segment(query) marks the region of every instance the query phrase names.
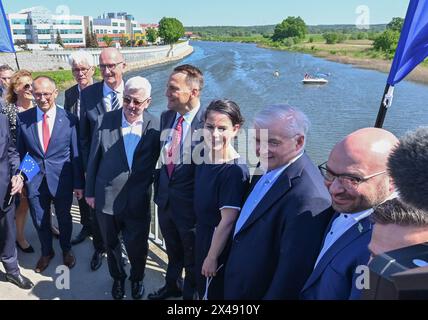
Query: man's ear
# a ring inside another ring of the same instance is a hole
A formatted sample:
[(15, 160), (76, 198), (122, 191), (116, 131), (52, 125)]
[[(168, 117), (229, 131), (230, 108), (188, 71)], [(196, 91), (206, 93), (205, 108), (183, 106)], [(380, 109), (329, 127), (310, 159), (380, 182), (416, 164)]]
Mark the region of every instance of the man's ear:
[(302, 135), (298, 135), (298, 137), (296, 139), (296, 150), (299, 150), (303, 148), (305, 141), (305, 137)]

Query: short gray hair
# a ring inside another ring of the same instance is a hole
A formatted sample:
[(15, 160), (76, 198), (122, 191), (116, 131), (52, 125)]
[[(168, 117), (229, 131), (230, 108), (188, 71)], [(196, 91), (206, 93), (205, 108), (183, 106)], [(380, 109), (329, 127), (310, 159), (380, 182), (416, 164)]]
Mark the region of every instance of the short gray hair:
[(288, 137), (293, 137), (296, 135), (301, 135), (306, 138), (310, 126), (310, 122), (307, 116), (299, 109), (286, 104), (280, 104), (278, 105), (271, 105), (266, 107), (261, 111), (256, 114), (253, 121), (254, 125), (256, 125), (261, 128), (266, 129), (272, 124), (280, 120), (284, 125), (284, 131)]
[(68, 61), (71, 67), (73, 67), (73, 64), (82, 64), (87, 65), (91, 67), (95, 66), (94, 59), (92, 55), (88, 52), (83, 50), (79, 50), (74, 52), (69, 56)]
[(147, 98), (151, 96), (151, 85), (149, 81), (145, 78), (140, 76), (130, 78), (126, 83), (125, 86), (125, 91), (143, 90)]
[(380, 205), (376, 207), (370, 218), (374, 223), (378, 223), (382, 225), (392, 224), (402, 226), (424, 227), (428, 225), (428, 212), (411, 206), (405, 203), (398, 198), (394, 198), (396, 199), (389, 200)]

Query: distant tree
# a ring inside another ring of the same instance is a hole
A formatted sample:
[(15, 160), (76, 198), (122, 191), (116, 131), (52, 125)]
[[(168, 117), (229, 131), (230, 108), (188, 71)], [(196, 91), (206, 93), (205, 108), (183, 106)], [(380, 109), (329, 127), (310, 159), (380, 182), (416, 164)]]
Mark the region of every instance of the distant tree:
[(145, 45), (145, 41), (143, 40), (139, 40), (137, 43), (137, 44), (140, 48), (141, 46)]
[(57, 30), (56, 41), (54, 42), (62, 47), (64, 47), (64, 44), (60, 34), (59, 30)]
[(146, 35), (147, 41), (151, 43), (155, 43), (157, 39), (158, 35), (158, 33), (156, 29), (152, 28), (148, 28), (146, 31)]
[(127, 45), (128, 38), (122, 33), (121, 36), (121, 38), (119, 42), (121, 47), (126, 47)]
[(379, 51), (383, 51), (389, 54), (390, 54), (394, 53), (398, 44), (400, 34), (398, 31), (394, 31), (389, 29), (382, 33), (374, 40), (373, 47), (374, 49)]
[(95, 33), (94, 31), (91, 35), (91, 38), (92, 44), (94, 48), (98, 48), (99, 46), (96, 34)]
[(386, 28), (389, 30), (400, 32), (401, 32), (404, 23), (404, 19), (399, 17), (394, 17), (391, 22), (387, 24)]
[(301, 17), (288, 17), (287, 19), (283, 20), (280, 24), (276, 25), (273, 36), (272, 35), (272, 40), (276, 41), (280, 41), (286, 38), (295, 37), (299, 39), (303, 39), (307, 33), (307, 27), (304, 21)]
[(345, 34), (341, 33), (331, 32), (327, 33), (324, 33), (323, 36), (326, 41), (327, 44), (331, 44), (340, 43), (344, 42), (347, 38)]
[(86, 47), (89, 48), (97, 48), (98, 46), (98, 42), (96, 40), (96, 35), (94, 39), (94, 35), (96, 34), (90, 32), (88, 28), (87, 28), (85, 32), (85, 37)]
[(110, 47), (113, 41), (114, 40), (107, 35), (104, 35), (102, 39), (106, 46), (109, 47)]
[(169, 18), (165, 17), (160, 20), (159, 25), (159, 36), (163, 39), (166, 44), (171, 44), (176, 43), (179, 39), (180, 38), (184, 36), (185, 32), (183, 25), (180, 21), (175, 18)]

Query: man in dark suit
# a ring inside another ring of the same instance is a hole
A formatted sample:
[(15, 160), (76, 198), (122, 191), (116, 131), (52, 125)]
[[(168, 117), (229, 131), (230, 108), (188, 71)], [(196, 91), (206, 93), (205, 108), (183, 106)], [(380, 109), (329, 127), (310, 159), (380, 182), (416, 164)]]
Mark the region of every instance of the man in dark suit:
[(148, 242), (151, 214), (150, 210), (151, 192), (155, 168), (160, 152), (159, 140), (160, 136), (158, 119), (145, 111), (150, 104), (151, 85), (144, 77), (133, 77), (126, 82), (124, 94), (123, 109), (110, 112), (99, 118), (98, 126), (92, 142), (87, 174), (86, 197), (89, 205), (96, 210), (102, 235), (107, 247), (107, 255), (110, 274), (114, 281), (112, 291), (113, 299), (122, 299), (125, 293), (124, 284), (126, 273), (122, 264), (120, 239), (118, 235), (121, 231), (129, 257), (131, 268), (131, 277), (132, 295), (134, 299), (141, 299), (144, 292), (143, 280), (148, 248)]
[[(194, 148), (201, 140), (194, 137), (197, 130), (203, 128), (203, 111), (200, 105), (200, 93), (203, 88), (203, 75), (199, 69), (190, 65), (183, 65), (175, 68), (168, 81), (166, 93), (168, 100), (168, 110), (161, 115), (161, 129), (162, 165), (158, 173), (155, 189), (155, 202), (158, 206), (159, 224), (165, 241), (168, 258), (168, 265), (166, 275), (166, 284), (158, 290), (148, 295), (148, 299), (159, 300), (183, 295), (183, 299), (193, 299), (196, 288), (194, 270), (194, 250), (196, 217), (193, 207), (193, 191), (195, 166), (191, 156)], [(186, 273), (182, 290), (180, 284), (183, 267)]]
[[(69, 58), (69, 62), (71, 66), (74, 79), (76, 80), (77, 84), (66, 90), (65, 93), (64, 109), (80, 118), (80, 108), (81, 94), (82, 90), (93, 84), (93, 77), (95, 70), (95, 68), (92, 55), (85, 51), (80, 50), (72, 53)], [(70, 242), (73, 246), (82, 242), (91, 235), (91, 221), (89, 207), (84, 198), (78, 200), (80, 218), (80, 222), (83, 226), (79, 234)]]
[(320, 248), (322, 238), (330, 217), (327, 211), (331, 202), (329, 194), (323, 183), (322, 176), (304, 151), (309, 124), (307, 117), (297, 109), (286, 105), (268, 106), (254, 117), (254, 125), (256, 136), (256, 154), (260, 160), (260, 167), (264, 174), (253, 178), (249, 195), (244, 204), (236, 224), (230, 254), (225, 269), (225, 299), (269, 300), (282, 299), (297, 299), (300, 291), (310, 274)]
[(5, 100), (7, 92), (7, 90), (9, 86), (11, 78), (14, 72), (12, 68), (9, 65), (5, 64), (4, 65), (0, 65), (0, 108), (1, 108), (6, 105), (6, 100)]
[(41, 243), (42, 254), (34, 271), (39, 273), (46, 269), (54, 255), (52, 243), (51, 218), (50, 214), (51, 202), (55, 207), (55, 212), (58, 218), (60, 233), (59, 239), (63, 255), (63, 263), (71, 269), (75, 264), (75, 258), (71, 248), (72, 218), (70, 213), (74, 191), (75, 196), (79, 199), (83, 196), (84, 179), (78, 145), (78, 118), (56, 105), (55, 100), (58, 93), (54, 82), (50, 77), (40, 76), (33, 81), (33, 93), (37, 107), (19, 114), (18, 131), (18, 149), (22, 159), (27, 152), (36, 161), (41, 170), (32, 180), (27, 183), (28, 191), (28, 197), (31, 215)]
[[(115, 48), (106, 48), (102, 50), (99, 59), (99, 65), (103, 80), (88, 87), (82, 91), (80, 109), (80, 138), (83, 162), (85, 173), (87, 170), (87, 166), (91, 145), (91, 141), (97, 124), (97, 120), (99, 116), (122, 107), (124, 83), (123, 82), (123, 75), (126, 65), (122, 54)], [(91, 210), (92, 226), (93, 244), (95, 250), (90, 263), (91, 269), (95, 271), (101, 267), (102, 262), (102, 258), (105, 252), (105, 247), (102, 240), (96, 215), (94, 210)]]
[(15, 225), (14, 221), (15, 215), (15, 207), (14, 202), (9, 198), (21, 190), (24, 184), (22, 175), (17, 175), (19, 164), (19, 155), (16, 150), (10, 135), (8, 120), (6, 116), (0, 114), (0, 258), (6, 272), (6, 280), (14, 284), (23, 289), (31, 289), (34, 285), (29, 279), (21, 275), (18, 264), (17, 258)]
[(372, 225), (370, 221), (370, 216), (374, 207), (394, 196), (394, 185), (386, 170), (388, 156), (393, 148), (398, 142), (397, 138), (391, 133), (385, 130), (376, 128), (366, 128), (355, 131), (336, 144), (330, 154), (328, 161), (319, 167), (332, 198), (332, 207), (335, 213), (327, 229), (321, 251), (318, 256), (313, 272), (307, 281), (301, 293), (301, 299), (343, 300), (350, 299), (359, 299), (362, 290), (356, 284), (356, 279), (360, 274), (355, 272), (358, 266), (366, 265), (369, 259), (369, 251), (367, 247), (372, 236)]

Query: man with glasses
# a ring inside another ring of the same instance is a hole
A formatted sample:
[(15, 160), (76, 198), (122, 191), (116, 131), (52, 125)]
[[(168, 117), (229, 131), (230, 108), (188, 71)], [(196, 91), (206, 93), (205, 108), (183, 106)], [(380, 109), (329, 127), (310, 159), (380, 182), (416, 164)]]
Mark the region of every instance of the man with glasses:
[(7, 88), (9, 87), (10, 80), (12, 76), (14, 71), (13, 70), (10, 66), (5, 64), (0, 66), (0, 108), (7, 104), (5, 102), (5, 97), (7, 92)]
[(41, 243), (41, 256), (35, 268), (35, 273), (41, 273), (47, 268), (51, 260), (55, 255), (52, 244), (51, 219), (51, 204), (53, 203), (58, 221), (60, 233), (59, 240), (63, 255), (63, 264), (70, 269), (74, 267), (76, 260), (71, 248), (72, 217), (70, 212), (73, 198), (73, 190), (77, 199), (81, 199), (83, 195), (84, 181), (82, 166), (78, 146), (77, 117), (57, 106), (55, 100), (58, 94), (55, 83), (50, 77), (40, 76), (33, 81), (33, 94), (37, 107), (18, 114), (18, 150), (22, 159), (28, 153), (37, 163), (41, 171), (27, 183), (30, 212)]
[[(103, 81), (94, 84), (84, 89), (81, 94), (80, 113), (80, 138), (83, 164), (86, 173), (92, 136), (95, 130), (98, 117), (110, 111), (120, 109), (123, 102), (123, 88), (124, 90), (123, 76), (126, 65), (123, 55), (115, 48), (106, 48), (101, 51), (99, 59), (99, 65)], [(102, 260), (105, 250), (95, 212), (91, 209), (93, 243), (95, 250), (90, 263), (90, 267), (94, 271), (100, 268), (102, 264)]]
[[(69, 58), (69, 61), (74, 79), (76, 80), (77, 84), (66, 90), (65, 93), (64, 109), (70, 112), (80, 118), (80, 109), (81, 93), (84, 89), (93, 84), (93, 77), (95, 70), (95, 68), (92, 55), (85, 51), (80, 50), (72, 53)], [(84, 198), (78, 201), (80, 217), (80, 222), (83, 227), (77, 236), (71, 241), (72, 245), (79, 244), (92, 234), (91, 229), (91, 220), (89, 208)]]
[(92, 145), (88, 164), (86, 190), (86, 199), (88, 203), (96, 212), (101, 232), (107, 248), (107, 257), (110, 274), (113, 279), (112, 296), (115, 300), (124, 298), (126, 273), (122, 264), (119, 234), (121, 232), (128, 254), (131, 266), (130, 275), (132, 298), (141, 299), (144, 292), (143, 280), (148, 248), (148, 240), (151, 215), (150, 210), (151, 192), (155, 168), (160, 152), (160, 145), (159, 120), (146, 111), (151, 101), (151, 86), (147, 79), (140, 77), (135, 77), (128, 80), (125, 86), (123, 101), (123, 108), (107, 113), (99, 118)]
[(352, 133), (336, 144), (330, 154), (328, 161), (319, 167), (324, 177), (325, 184), (329, 190), (332, 198), (332, 208), (335, 213), (327, 229), (322, 248), (319, 254), (312, 273), (301, 292), (301, 299), (343, 300), (348, 299), (359, 299), (361, 292), (356, 283), (357, 278), (360, 274), (356, 272), (357, 266), (366, 265), (370, 255), (367, 247), (372, 233), (372, 225), (369, 218), (374, 207), (395, 196), (393, 180), (387, 175), (387, 160), (390, 153), (398, 143), (398, 139), (391, 133), (385, 130), (376, 128), (363, 128)]

